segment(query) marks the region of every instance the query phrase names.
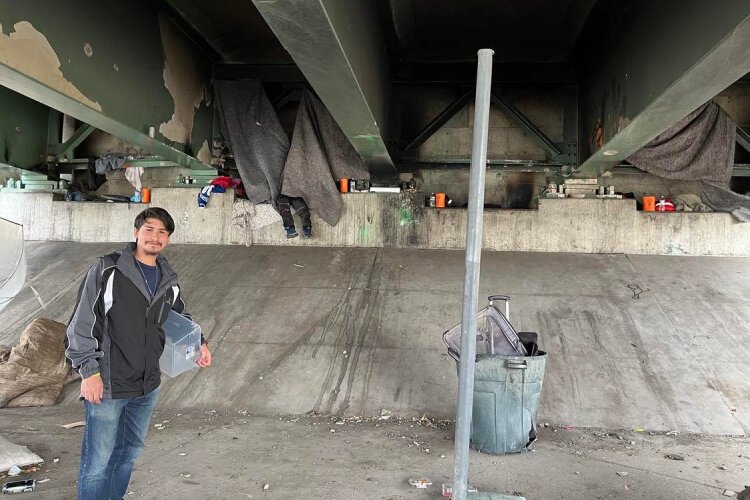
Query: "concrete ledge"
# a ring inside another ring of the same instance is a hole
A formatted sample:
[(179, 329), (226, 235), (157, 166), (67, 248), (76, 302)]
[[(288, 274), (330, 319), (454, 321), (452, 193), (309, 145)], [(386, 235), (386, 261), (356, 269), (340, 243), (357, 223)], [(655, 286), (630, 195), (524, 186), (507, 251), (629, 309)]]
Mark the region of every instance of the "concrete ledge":
[[(636, 211), (635, 200), (541, 199), (538, 210), (511, 210), (487, 209), (484, 215), (484, 249), (506, 251), (611, 253), (685, 255), (750, 256), (750, 226), (737, 223), (731, 215), (723, 213), (646, 213)], [(423, 207), (423, 194), (344, 194), (345, 212), (338, 225), (333, 228), (313, 216), (315, 238), (287, 240), (280, 222), (252, 232), (247, 232), (232, 224), (233, 192), (214, 194), (206, 208), (198, 208), (196, 200), (198, 189), (172, 188), (153, 188), (152, 205), (167, 208), (175, 219), (177, 229), (172, 239), (173, 243), (351, 247), (377, 247), (459, 249), (465, 245), (466, 209), (432, 209)], [(94, 242), (117, 242), (130, 239), (133, 218), (145, 205), (133, 204), (54, 201), (51, 193), (3, 193), (0, 197), (0, 217), (24, 224), (26, 240)]]

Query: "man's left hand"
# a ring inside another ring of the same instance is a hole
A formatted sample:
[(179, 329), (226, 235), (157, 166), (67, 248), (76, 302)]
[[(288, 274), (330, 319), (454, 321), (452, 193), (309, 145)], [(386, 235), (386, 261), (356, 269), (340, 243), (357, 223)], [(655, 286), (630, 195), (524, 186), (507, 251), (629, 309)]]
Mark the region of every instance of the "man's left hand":
[(197, 362), (198, 366), (204, 368), (210, 366), (212, 360), (212, 356), (206, 344), (202, 344), (200, 348), (200, 356)]

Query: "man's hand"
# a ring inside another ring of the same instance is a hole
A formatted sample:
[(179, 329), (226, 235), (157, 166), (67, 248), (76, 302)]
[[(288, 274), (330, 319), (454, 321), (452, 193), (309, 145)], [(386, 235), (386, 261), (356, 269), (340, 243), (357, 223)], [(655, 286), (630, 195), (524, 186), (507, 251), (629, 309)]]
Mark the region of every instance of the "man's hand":
[(197, 362), (198, 366), (202, 367), (202, 368), (210, 366), (212, 360), (212, 356), (206, 344), (202, 344), (200, 348), (200, 356)]
[(81, 394), (85, 400), (95, 404), (100, 404), (103, 394), (103, 383), (100, 374), (96, 374), (82, 380), (81, 385)]

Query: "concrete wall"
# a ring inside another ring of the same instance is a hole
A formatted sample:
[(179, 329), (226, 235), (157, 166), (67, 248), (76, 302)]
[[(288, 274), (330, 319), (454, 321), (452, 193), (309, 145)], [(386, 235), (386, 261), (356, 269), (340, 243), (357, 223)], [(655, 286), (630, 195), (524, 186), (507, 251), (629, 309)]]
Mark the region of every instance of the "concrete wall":
[[(750, 256), (750, 230), (727, 213), (647, 213), (635, 211), (635, 200), (555, 200), (541, 199), (538, 210), (509, 210), (487, 209), (484, 215), (484, 249), (510, 251)], [(345, 212), (337, 227), (330, 227), (318, 219), (313, 220), (315, 236), (311, 241), (298, 238), (287, 240), (280, 222), (249, 233), (231, 224), (233, 199), (232, 192), (212, 196), (208, 207), (201, 209), (196, 204), (197, 188), (155, 188), (152, 195), (153, 205), (167, 208), (175, 219), (177, 229), (172, 239), (173, 243), (229, 244), (340, 247), (463, 248), (466, 229), (466, 211), (462, 209), (435, 210), (423, 207), (423, 194), (350, 194), (344, 196)], [(24, 223), (26, 239), (88, 242), (123, 241), (131, 239), (133, 219), (145, 205), (53, 201), (53, 194), (3, 193), (0, 197), (0, 217)]]
[[(563, 128), (564, 90), (560, 87), (518, 87), (508, 86), (503, 88), (502, 95), (523, 113), (554, 142), (563, 142)], [(398, 89), (398, 97), (402, 115), (400, 135), (405, 140), (410, 140), (449, 104), (461, 94), (458, 90), (425, 86), (409, 86)], [(488, 140), (488, 159), (545, 160), (545, 152), (534, 139), (497, 107), (491, 106)], [(473, 100), (419, 147), (414, 156), (422, 159), (443, 158), (469, 158), (471, 154), (474, 113)]]

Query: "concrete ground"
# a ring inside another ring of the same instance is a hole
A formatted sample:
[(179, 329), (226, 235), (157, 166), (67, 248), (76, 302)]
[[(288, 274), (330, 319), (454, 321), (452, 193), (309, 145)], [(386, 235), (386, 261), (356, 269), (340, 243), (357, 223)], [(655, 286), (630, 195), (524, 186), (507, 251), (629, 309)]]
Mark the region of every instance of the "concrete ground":
[[(152, 428), (144, 454), (137, 464), (126, 499), (139, 498), (165, 500), (200, 499), (299, 499), (322, 498), (334, 500), (371, 499), (436, 499), (441, 498), (441, 484), (451, 482), (453, 462), (453, 423), (388, 419), (358, 422), (330, 417), (252, 415), (242, 410), (157, 410), (153, 422), (164, 429)], [(717, 436), (673, 435), (594, 429), (565, 429), (555, 426), (540, 429), (540, 437), (530, 453), (508, 456), (492, 456), (471, 451), (470, 482), (484, 492), (519, 493), (529, 500), (588, 499), (708, 500), (726, 498), (725, 490), (742, 491), (750, 476), (750, 439)], [(64, 430), (60, 425), (82, 419), (81, 411), (72, 405), (51, 408), (0, 410), (0, 434), (14, 442), (26, 444), (46, 461), (38, 472), (22, 475), (48, 481), (38, 485), (38, 491), (20, 498), (66, 500), (75, 499), (75, 485), (82, 428)], [(407, 483), (410, 478), (429, 478), (434, 484), (426, 490), (416, 490)], [(671, 460), (665, 456), (680, 455), (684, 460)]]
[[(174, 245), (165, 252), (180, 275), (190, 311), (206, 332), (214, 355), (214, 366), (164, 382), (158, 419), (170, 420), (164, 431), (155, 431), (132, 486), (137, 495), (155, 496), (157, 480), (164, 480), (173, 498), (302, 497), (308, 484), (319, 498), (408, 498), (435, 493), (411, 491), (405, 481), (411, 476), (428, 476), (437, 484), (451, 476), (451, 428), (417, 428), (420, 439), (408, 437), (413, 428), (390, 421), (336, 426), (325, 419), (295, 418), (308, 412), (339, 417), (379, 415), (383, 408), (407, 420), (415, 417), (452, 418), (455, 410), (456, 367), (442, 345), (441, 333), (460, 320), (464, 253), (456, 251), (350, 248), (301, 248)], [(750, 258), (732, 258), (484, 252), (480, 294), (502, 293), (512, 295), (511, 320), (519, 330), (540, 332), (542, 348), (549, 353), (539, 420), (586, 430), (544, 431), (535, 452), (507, 458), (473, 454), (472, 478), (482, 490), (523, 492), (530, 498), (712, 498), (750, 482), (745, 455), (750, 421), (750, 317), (747, 293)], [(29, 285), (21, 293), (0, 315), (0, 343), (14, 345), (24, 326), (37, 315), (66, 322), (71, 312), (77, 287), (92, 259), (117, 245), (33, 242), (28, 243)], [(70, 385), (57, 408), (0, 411), (0, 431), (6, 439), (29, 446), (48, 461), (49, 488), (60, 499), (73, 492), (71, 471), (77, 466), (80, 431), (63, 431), (56, 425), (81, 418), (74, 385)], [(588, 428), (617, 430), (624, 440)], [(683, 454), (685, 461), (665, 460), (665, 453)], [(430, 443), (430, 454), (420, 450), (413, 442)], [(190, 459), (181, 463), (179, 444)], [(41, 430), (24, 432), (22, 424)], [(273, 414), (293, 415), (278, 421)], [(62, 459), (49, 465), (52, 455)]]

